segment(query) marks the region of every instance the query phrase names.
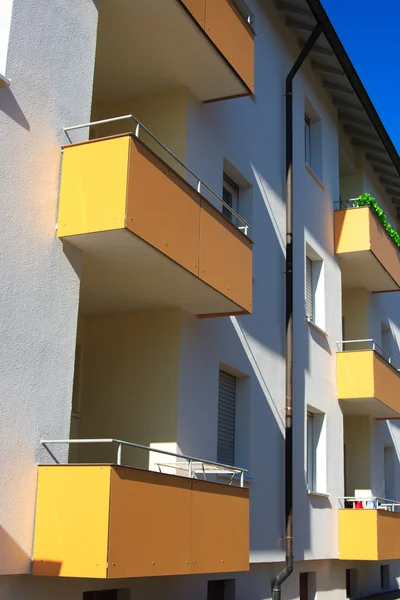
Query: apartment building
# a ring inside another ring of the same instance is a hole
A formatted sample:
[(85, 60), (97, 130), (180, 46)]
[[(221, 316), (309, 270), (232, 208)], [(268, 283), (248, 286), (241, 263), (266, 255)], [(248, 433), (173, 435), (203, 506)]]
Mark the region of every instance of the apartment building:
[[(400, 159), (318, 0), (52, 0), (3, 0), (0, 6), (0, 192), (2, 212), (1, 276), (0, 599), (127, 600), (162, 598), (201, 600), (263, 600), (271, 598), (273, 580), (283, 567), (288, 543), (284, 502), (292, 479), (294, 571), (281, 587), (284, 600), (345, 600), (400, 587), (400, 475), (399, 460), (400, 374), (400, 250), (371, 206), (358, 206), (360, 194), (370, 193), (397, 229), (400, 182)], [(287, 180), (293, 196), (293, 370), (287, 369), (286, 254)], [(285, 488), (285, 419), (288, 372), (293, 378), (293, 476)], [(288, 115), (285, 80), (305, 46), (309, 50), (293, 79), (292, 110)], [(285, 152), (290, 130), (294, 160)]]

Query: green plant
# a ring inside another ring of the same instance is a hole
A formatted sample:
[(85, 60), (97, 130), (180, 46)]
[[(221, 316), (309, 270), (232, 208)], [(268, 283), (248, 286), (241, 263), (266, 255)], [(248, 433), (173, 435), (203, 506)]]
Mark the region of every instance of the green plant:
[(398, 248), (400, 248), (400, 236), (398, 232), (393, 228), (389, 222), (385, 213), (376, 200), (368, 193), (362, 193), (355, 201), (355, 206), (361, 207), (368, 206), (377, 217), (386, 231)]

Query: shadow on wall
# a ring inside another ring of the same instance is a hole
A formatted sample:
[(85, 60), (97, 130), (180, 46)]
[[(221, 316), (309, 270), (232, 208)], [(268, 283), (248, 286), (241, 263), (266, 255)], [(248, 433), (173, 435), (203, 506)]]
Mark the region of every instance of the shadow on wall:
[(30, 126), (20, 106), (11, 89), (7, 87), (3, 88), (0, 88), (0, 112), (4, 113), (19, 125), (28, 131), (30, 131)]
[(25, 574), (30, 572), (30, 558), (25, 552), (2, 526), (0, 526), (0, 574)]

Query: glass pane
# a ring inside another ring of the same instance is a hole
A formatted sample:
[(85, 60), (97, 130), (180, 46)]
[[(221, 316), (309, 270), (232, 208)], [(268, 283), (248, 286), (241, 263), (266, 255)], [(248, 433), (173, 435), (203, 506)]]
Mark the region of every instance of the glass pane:
[[(223, 199), (226, 204), (231, 207), (232, 207), (233, 203), (233, 197), (231, 192), (225, 187), (223, 189)], [(232, 214), (224, 205), (222, 211), (222, 212), (225, 217), (232, 221)]]

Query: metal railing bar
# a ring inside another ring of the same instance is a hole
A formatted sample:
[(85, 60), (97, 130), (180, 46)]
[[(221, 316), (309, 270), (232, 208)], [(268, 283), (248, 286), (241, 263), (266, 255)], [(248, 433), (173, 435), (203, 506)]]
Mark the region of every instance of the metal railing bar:
[[(375, 509), (379, 509), (381, 507), (386, 509), (389, 508), (394, 512), (396, 508), (400, 508), (400, 501), (396, 500), (393, 500), (381, 497), (369, 496), (348, 496), (344, 497), (338, 497), (338, 503), (340, 507), (344, 506), (346, 501), (351, 502), (371, 502), (376, 504)], [(354, 507), (348, 507), (351, 509)]]
[(245, 235), (247, 235), (247, 229), (252, 228), (247, 221), (242, 217), (219, 196), (204, 182), (179, 158), (144, 125), (133, 115), (129, 114), (118, 117), (115, 117), (63, 128), (63, 130), (67, 135), (68, 138), (71, 142), (68, 132), (88, 127), (92, 127), (97, 125), (101, 125), (118, 121), (131, 119), (137, 124), (135, 131), (130, 133), (139, 139), (139, 129), (141, 128), (156, 142), (175, 160), (190, 174), (197, 180), (197, 186), (195, 187), (188, 182), (199, 194), (202, 186), (223, 206), (237, 219), (243, 224), (245, 231)]
[(343, 346), (346, 344), (372, 344), (372, 351), (377, 351), (389, 364), (398, 370), (400, 370), (400, 362), (393, 358), (388, 351), (381, 346), (373, 339), (361, 339), (359, 340), (347, 340), (337, 341), (336, 344), (338, 352), (343, 352)]
[(190, 461), (202, 463), (219, 467), (231, 471), (235, 471), (238, 473), (248, 473), (247, 469), (242, 468), (213, 461), (185, 455), (174, 453), (170, 451), (150, 447), (117, 439), (108, 438), (106, 439), (59, 439), (49, 440), (45, 439), (40, 442), (45, 448), (49, 444), (85, 444), (92, 443), (96, 444), (103, 443), (108, 443), (117, 444), (120, 446), (126, 446), (144, 450), (183, 459)]

